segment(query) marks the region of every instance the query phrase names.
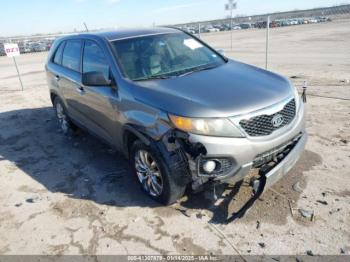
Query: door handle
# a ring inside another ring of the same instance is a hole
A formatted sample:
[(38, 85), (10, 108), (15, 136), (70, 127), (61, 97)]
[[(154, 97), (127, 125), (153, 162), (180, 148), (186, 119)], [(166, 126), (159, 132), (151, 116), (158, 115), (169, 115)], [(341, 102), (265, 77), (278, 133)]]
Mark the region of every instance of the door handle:
[(84, 88), (80, 86), (81, 87), (76, 88), (77, 92), (81, 94), (83, 94), (85, 92)]

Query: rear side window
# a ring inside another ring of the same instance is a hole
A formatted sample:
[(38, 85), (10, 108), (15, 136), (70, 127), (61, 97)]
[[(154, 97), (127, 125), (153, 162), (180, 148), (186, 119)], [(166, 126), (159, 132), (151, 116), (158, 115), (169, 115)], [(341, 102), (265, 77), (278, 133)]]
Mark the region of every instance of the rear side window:
[(86, 41), (85, 44), (84, 48), (83, 61), (83, 73), (94, 72), (99, 72), (103, 73), (106, 79), (109, 79), (109, 66), (106, 58), (104, 54), (102, 49), (94, 42), (92, 41)]
[(81, 40), (68, 40), (66, 43), (63, 53), (62, 64), (63, 66), (78, 72), (80, 71), (81, 44)]
[(56, 64), (59, 64), (60, 65), (62, 61), (62, 56), (65, 42), (62, 42), (59, 46), (54, 56), (53, 62)]

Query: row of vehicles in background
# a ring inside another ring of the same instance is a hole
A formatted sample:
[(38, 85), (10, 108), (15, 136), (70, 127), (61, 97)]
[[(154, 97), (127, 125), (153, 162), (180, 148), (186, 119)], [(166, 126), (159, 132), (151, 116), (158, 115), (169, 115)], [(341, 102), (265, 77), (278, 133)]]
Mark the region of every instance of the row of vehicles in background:
[[(280, 27), (297, 25), (308, 24), (321, 23), (326, 22), (330, 22), (331, 20), (330, 18), (324, 17), (316, 17), (312, 18), (305, 18), (285, 19), (281, 19), (275, 20), (270, 22), (270, 28)], [(255, 24), (255, 28), (266, 28), (267, 24), (267, 22), (265, 21), (261, 21), (256, 23)]]
[(49, 51), (52, 45), (53, 41), (53, 39), (48, 40), (44, 39), (46, 40), (34, 41), (26, 41), (18, 42), (18, 45), (21, 53), (25, 53), (40, 52)]
[[(28, 53), (49, 51), (54, 40), (53, 38), (49, 38), (36, 41), (26, 40), (17, 42), (21, 53)], [(270, 22), (270, 28), (298, 25), (305, 24), (309, 24), (327, 22), (331, 22), (331, 19), (327, 17), (313, 17), (311, 18), (305, 18), (283, 19), (277, 19)], [(231, 31), (231, 23), (216, 23), (214, 24), (200, 25), (200, 33), (207, 33), (225, 31)], [(259, 21), (254, 23), (247, 23), (233, 24), (232, 27), (233, 30), (241, 30), (255, 28), (267, 28), (267, 21)], [(180, 28), (192, 34), (199, 34), (199, 26), (182, 26)], [(4, 48), (2, 43), (0, 43), (0, 56), (6, 55)]]
[[(327, 17), (313, 17), (311, 18), (304, 18), (282, 19), (277, 19), (270, 22), (270, 28), (298, 25), (307, 24), (320, 23), (325, 22), (329, 22), (332, 20)], [(217, 23), (215, 24), (200, 25), (200, 32), (205, 33), (225, 31), (231, 31), (231, 23), (223, 23), (221, 24)], [(259, 21), (254, 23), (247, 23), (233, 24), (232, 27), (233, 30), (238, 30), (256, 28), (267, 28), (267, 21)], [(192, 34), (199, 34), (199, 27), (191, 26), (183, 26), (181, 28)]]
[[(45, 40), (35, 41), (27, 41), (29, 40), (21, 41), (17, 42), (21, 54), (27, 53), (40, 52), (49, 51), (52, 45), (54, 39), (43, 39)], [(0, 44), (0, 56), (2, 56), (6, 55), (3, 44), (1, 42)]]

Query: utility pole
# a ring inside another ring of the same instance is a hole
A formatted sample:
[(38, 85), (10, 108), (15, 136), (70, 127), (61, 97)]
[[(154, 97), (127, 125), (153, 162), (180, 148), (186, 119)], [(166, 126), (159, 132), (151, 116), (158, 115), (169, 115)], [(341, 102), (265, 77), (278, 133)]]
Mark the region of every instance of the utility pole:
[(85, 22), (83, 22), (83, 24), (86, 30), (86, 32), (89, 32), (89, 30)]
[(230, 11), (230, 22), (231, 38), (231, 51), (233, 48), (233, 10), (237, 8), (237, 2), (236, 4), (235, 0), (228, 0), (228, 2), (229, 3), (225, 4), (225, 9), (226, 11)]

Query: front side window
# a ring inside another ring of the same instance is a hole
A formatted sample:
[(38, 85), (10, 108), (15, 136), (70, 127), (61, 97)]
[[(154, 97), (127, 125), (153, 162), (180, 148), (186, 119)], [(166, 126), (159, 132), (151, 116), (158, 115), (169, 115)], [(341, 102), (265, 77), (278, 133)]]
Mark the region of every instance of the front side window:
[(187, 34), (182, 33), (173, 33), (140, 37), (122, 40), (118, 40), (111, 42), (115, 49), (120, 66), (126, 77), (135, 81), (157, 78), (178, 77), (193, 72), (219, 66), (225, 63), (225, 60), (210, 49), (199, 42)]
[(68, 40), (66, 43), (65, 47), (63, 52), (62, 63), (63, 66), (78, 72), (80, 71), (81, 44), (81, 40)]
[(83, 73), (94, 72), (102, 72), (106, 79), (109, 79), (109, 66), (105, 56), (102, 50), (95, 42), (91, 41), (86, 41), (85, 44), (84, 48), (83, 61)]

